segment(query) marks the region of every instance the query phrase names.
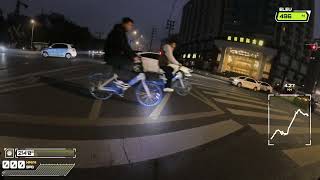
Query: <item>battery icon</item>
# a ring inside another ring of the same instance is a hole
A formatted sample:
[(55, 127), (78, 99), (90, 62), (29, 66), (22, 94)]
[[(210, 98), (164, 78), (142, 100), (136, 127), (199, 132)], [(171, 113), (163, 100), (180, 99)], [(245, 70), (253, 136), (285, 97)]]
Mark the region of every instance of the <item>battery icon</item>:
[(278, 22), (309, 22), (309, 21), (311, 14), (311, 10), (295, 10), (293, 11), (282, 11), (276, 12), (275, 19)]
[(57, 158), (76, 158), (76, 149), (74, 148), (23, 148), (21, 149), (19, 148), (15, 149), (15, 153), (17, 158)]

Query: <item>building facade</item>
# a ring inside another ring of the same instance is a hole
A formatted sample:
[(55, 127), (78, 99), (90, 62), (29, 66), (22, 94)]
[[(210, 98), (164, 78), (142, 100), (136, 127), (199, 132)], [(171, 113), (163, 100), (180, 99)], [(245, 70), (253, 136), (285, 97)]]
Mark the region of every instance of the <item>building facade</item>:
[(297, 10), (314, 10), (314, 1), (288, 0), (215, 0), (191, 0), (183, 7), (183, 13), (180, 32), (181, 44), (180, 53), (182, 59), (194, 61), (201, 66), (204, 62), (210, 62), (213, 71), (220, 73), (229, 72), (246, 75), (259, 79), (267, 79), (275, 84), (287, 82), (295, 83), (301, 86), (304, 82), (304, 78), (307, 74), (310, 52), (304, 44), (312, 39), (313, 31), (313, 18), (307, 23), (277, 23), (274, 16), (280, 7), (291, 7)]

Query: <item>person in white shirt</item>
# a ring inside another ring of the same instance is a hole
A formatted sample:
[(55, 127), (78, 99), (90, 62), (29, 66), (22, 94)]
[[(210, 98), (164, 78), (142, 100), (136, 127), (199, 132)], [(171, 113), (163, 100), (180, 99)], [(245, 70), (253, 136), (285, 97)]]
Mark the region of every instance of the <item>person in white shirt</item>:
[(174, 69), (172, 67), (168, 66), (170, 64), (181, 65), (175, 58), (173, 54), (174, 51), (177, 45), (176, 41), (172, 39), (173, 40), (169, 40), (162, 48), (162, 52), (163, 54), (161, 57), (159, 61), (159, 65), (161, 69), (165, 72), (165, 77), (166, 75), (167, 82), (163, 91), (166, 92), (174, 92), (174, 89), (171, 88), (171, 85), (173, 77), (173, 73)]

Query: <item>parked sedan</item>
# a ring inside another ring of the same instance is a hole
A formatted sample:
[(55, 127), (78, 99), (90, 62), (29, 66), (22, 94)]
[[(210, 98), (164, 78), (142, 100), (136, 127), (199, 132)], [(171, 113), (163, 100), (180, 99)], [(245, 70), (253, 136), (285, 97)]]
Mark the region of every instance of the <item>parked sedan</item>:
[(41, 52), (42, 56), (46, 58), (47, 57), (64, 57), (68, 59), (69, 59), (73, 58), (77, 56), (77, 52), (75, 48), (72, 47), (72, 45), (63, 43), (56, 43), (47, 48), (42, 50)]
[(260, 90), (260, 85), (257, 80), (254, 79), (249, 77), (244, 76), (240, 76), (238, 77), (231, 77), (230, 79), (232, 84), (236, 86), (250, 89), (256, 91)]
[(269, 84), (265, 82), (259, 81), (260, 87), (260, 91), (262, 91), (270, 93), (274, 92), (273, 91), (273, 87)]

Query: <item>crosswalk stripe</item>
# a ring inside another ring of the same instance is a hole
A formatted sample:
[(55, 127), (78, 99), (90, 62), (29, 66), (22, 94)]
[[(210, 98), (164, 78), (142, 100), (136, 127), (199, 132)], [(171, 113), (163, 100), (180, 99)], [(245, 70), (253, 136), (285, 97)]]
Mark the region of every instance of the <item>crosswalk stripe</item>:
[(243, 126), (232, 120), (228, 120), (213, 124), (179, 131), (155, 135), (129, 138), (98, 140), (54, 140), (36, 139), (20, 138), (1, 136), (0, 139), (0, 150), (6, 147), (25, 148), (31, 145), (34, 147), (44, 147), (48, 148), (53, 147), (71, 147), (77, 149), (77, 157), (75, 160), (78, 168), (91, 168), (106, 167), (134, 163), (159, 158), (180, 152), (203, 145), (210, 142), (224, 137), (241, 129)]
[(203, 91), (203, 93), (209, 95), (216, 96), (224, 98), (234, 99), (235, 100), (244, 101), (248, 102), (262, 105), (266, 105), (267, 104), (263, 102), (262, 103), (260, 99), (259, 101), (257, 100), (251, 100), (244, 96), (242, 97), (236, 97), (232, 95), (233, 96), (231, 96), (226, 93), (216, 93), (205, 91)]
[(286, 155), (301, 167), (303, 166), (310, 165), (316, 163), (320, 161), (320, 145), (316, 145), (318, 146), (313, 146), (301, 148), (292, 148), (294, 149), (283, 150), (283, 151)]
[[(212, 98), (216, 101), (220, 103), (232, 105), (234, 105), (238, 106), (251, 108), (255, 109), (266, 110), (267, 112), (268, 108), (266, 103), (266, 106), (259, 106), (251, 104), (245, 103), (234, 101), (221, 99), (217, 98)], [(272, 109), (273, 112), (286, 113), (288, 112), (276, 109)]]
[(152, 112), (149, 116), (151, 119), (158, 119), (161, 113), (165, 107), (165, 106), (169, 100), (172, 94), (171, 93), (167, 93), (169, 94), (166, 94), (164, 98), (163, 98), (161, 102)]
[(190, 93), (190, 95), (201, 101), (211, 107), (217, 111), (222, 112), (223, 112), (218, 106), (209, 99), (206, 97), (201, 93), (198, 90), (194, 89), (192, 90), (194, 91)]
[[(268, 113), (249, 111), (237, 109), (229, 108), (226, 109), (234, 115), (250, 117), (263, 118), (267, 119), (268, 117)], [(290, 119), (291, 118), (285, 115), (274, 115), (273, 114), (272, 119), (277, 120), (284, 120), (289, 121)], [(298, 121), (300, 120), (298, 119), (297, 119)]]
[(252, 97), (248, 94), (243, 93), (241, 92), (230, 90), (224, 89), (214, 88), (201, 86), (197, 86), (198, 89), (207, 91), (212, 92), (223, 92), (223, 93), (231, 95), (240, 97), (244, 97), (244, 96), (248, 99), (254, 100), (261, 101), (261, 99), (253, 97)]

